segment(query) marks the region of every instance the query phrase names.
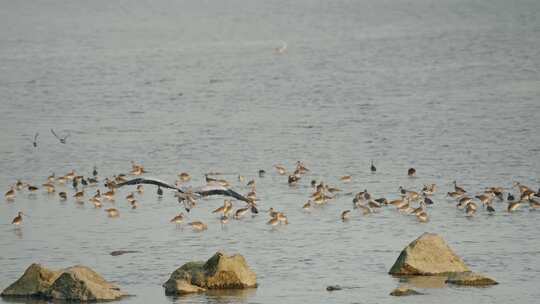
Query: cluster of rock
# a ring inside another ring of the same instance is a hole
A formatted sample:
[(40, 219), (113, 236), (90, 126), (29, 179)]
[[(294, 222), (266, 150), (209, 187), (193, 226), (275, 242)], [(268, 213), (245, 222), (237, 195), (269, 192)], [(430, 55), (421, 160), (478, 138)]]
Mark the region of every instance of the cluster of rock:
[(118, 287), (108, 282), (95, 272), (87, 267), (78, 265), (58, 271), (48, 269), (39, 264), (32, 264), (26, 270), (22, 276), (18, 280), (2, 291), (1, 296), (5, 297), (32, 298), (37, 298), (49, 300), (80, 301), (104, 301), (117, 300), (127, 295), (118, 288)]
[[(106, 301), (117, 300), (127, 295), (116, 286), (108, 282), (90, 268), (83, 266), (75, 266), (58, 271), (50, 270), (38, 264), (32, 264), (19, 279), (8, 287), (0, 295), (4, 297), (29, 297), (50, 300), (79, 301)], [(435, 234), (425, 233), (408, 245), (401, 253), (388, 273), (398, 276), (434, 276), (438, 278), (443, 277), (446, 283), (451, 284), (471, 286), (484, 286), (498, 284), (495, 280), (480, 274), (471, 272), (465, 263), (452, 251), (443, 238)], [(166, 295), (178, 295), (201, 292), (217, 289), (240, 289), (257, 287), (256, 275), (248, 266), (243, 256), (239, 255), (228, 255), (218, 252), (206, 261), (188, 262), (173, 272), (168, 280), (163, 285)], [(391, 295), (398, 296), (422, 294), (403, 286), (392, 291)], [(327, 287), (327, 291), (340, 290), (340, 285)]]
[[(472, 286), (485, 286), (498, 284), (496, 281), (481, 274), (471, 272), (463, 260), (452, 251), (443, 238), (436, 234), (429, 233), (425, 233), (412, 242), (403, 250), (390, 270), (389, 274), (397, 276), (442, 276), (446, 277), (445, 282), (449, 284)], [(397, 288), (392, 295), (403, 295)], [(409, 292), (406, 295), (415, 293)]]
[[(19, 279), (4, 290), (0, 295), (4, 297), (33, 298), (49, 300), (59, 300), (77, 302), (100, 301), (108, 301), (117, 300), (127, 295), (116, 286), (108, 282), (90, 268), (83, 266), (75, 266), (57, 271), (51, 270), (39, 264), (32, 264)], [(240, 289), (257, 287), (256, 275), (248, 266), (243, 256), (239, 255), (229, 256), (219, 251), (205, 262), (190, 262), (185, 264), (172, 273), (169, 279), (164, 285), (166, 294), (173, 295), (201, 292), (211, 289)]]

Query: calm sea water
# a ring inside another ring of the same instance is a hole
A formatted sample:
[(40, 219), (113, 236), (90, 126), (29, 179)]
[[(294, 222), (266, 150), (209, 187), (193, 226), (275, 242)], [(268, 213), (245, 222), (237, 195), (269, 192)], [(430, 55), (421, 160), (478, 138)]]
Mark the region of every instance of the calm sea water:
[[(188, 218), (208, 222), (209, 230), (199, 234), (167, 223), (180, 209), (171, 192), (158, 201), (154, 188), (147, 187), (137, 210), (131, 210), (123, 198), (131, 189), (121, 189), (115, 204), (122, 214), (118, 219), (107, 218), (104, 210), (59, 200), (40, 191), (35, 195), (19, 192), (14, 203), (0, 203), (0, 288), (5, 288), (34, 261), (57, 269), (76, 264), (88, 265), (135, 296), (121, 303), (396, 303), (401, 301), (420, 303), (530, 303), (540, 298), (540, 242), (538, 238), (539, 212), (524, 210), (510, 215), (504, 212), (505, 204), (497, 203), (494, 217), (482, 211), (468, 220), (444, 195), (455, 179), (472, 193), (480, 193), (486, 186), (499, 185), (510, 189), (514, 180), (538, 189), (540, 182), (540, 33), (540, 1), (461, 1), (457, 0), (363, 1), (5, 1), (0, 1), (0, 187), (4, 193), (18, 178), (40, 186), (51, 172), (61, 175), (73, 169), (88, 176), (95, 164), (102, 176), (130, 171), (130, 159), (144, 164), (150, 175), (172, 182), (182, 170), (193, 174), (192, 186), (202, 184), (205, 171), (229, 172), (234, 188), (247, 193), (247, 188), (236, 181), (236, 173), (256, 180), (261, 209), (272, 207), (285, 211), (291, 224), (270, 230), (266, 214), (230, 222), (223, 230), (212, 210), (223, 203), (223, 198), (204, 199)], [(417, 288), (427, 295), (400, 300), (387, 295), (400, 281), (386, 274), (403, 247), (425, 231), (440, 233), (473, 270), (493, 276), (501, 284), (490, 288)], [(166, 297), (161, 285), (175, 269), (187, 261), (207, 259), (217, 250), (243, 254), (258, 276), (260, 288), (244, 292), (205, 294), (178, 298)], [(376, 196), (398, 197), (398, 186), (419, 190), (424, 183), (437, 183), (440, 189), (429, 212), (432, 221), (422, 224), (389, 208), (365, 217), (354, 211), (351, 221), (342, 224), (338, 214), (351, 207), (351, 197), (343, 197), (307, 214), (300, 207), (308, 200), (310, 179), (323, 180), (348, 192), (367, 189)], [(288, 187), (286, 177), (278, 176), (271, 166), (279, 162), (291, 168), (300, 159), (312, 170), (297, 187)], [(14, 229), (9, 223), (20, 209), (28, 214), (21, 229)], [(64, 146), (51, 135), (49, 128), (70, 136)], [(122, 248), (141, 252), (112, 258), (109, 252)], [(330, 293), (324, 287), (335, 284), (356, 288)], [(284, 55), (272, 53), (283, 41), (289, 45)], [(416, 167), (418, 178), (406, 178), (406, 169)], [(351, 174), (354, 182), (341, 184), (339, 176)], [(368, 172), (371, 158), (379, 168), (375, 175)], [(31, 137), (39, 131), (38, 148), (32, 148)], [(268, 171), (264, 179), (257, 176), (259, 168)]]

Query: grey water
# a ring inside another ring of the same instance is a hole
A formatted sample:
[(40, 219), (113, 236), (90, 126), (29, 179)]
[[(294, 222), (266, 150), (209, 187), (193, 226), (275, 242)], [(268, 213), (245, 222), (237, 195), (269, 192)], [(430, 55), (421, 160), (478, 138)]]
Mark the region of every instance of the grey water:
[[(168, 223), (182, 209), (170, 191), (160, 200), (149, 185), (134, 211), (123, 198), (134, 188), (121, 188), (114, 206), (120, 210), (120, 218), (108, 218), (102, 209), (95, 209), (90, 203), (76, 204), (71, 196), (65, 203), (40, 190), (34, 195), (19, 191), (14, 202), (0, 202), (0, 290), (18, 278), (33, 261), (56, 269), (80, 263), (92, 268), (133, 295), (119, 303), (456, 303), (533, 303), (540, 297), (540, 242), (538, 235), (539, 213), (525, 208), (508, 215), (505, 202), (495, 203), (496, 215), (490, 216), (480, 208), (476, 216), (468, 219), (445, 195), (455, 180), (473, 195), (490, 186), (502, 186), (516, 195), (513, 181), (540, 188), (540, 2), (535, 0), (407, 0), (268, 1), (252, 0), (212, 1), (205, 0), (61, 1), (0, 1), (0, 189), (4, 192), (19, 179), (40, 186), (49, 174), (63, 175), (72, 169), (89, 176), (95, 164), (101, 177), (129, 172), (131, 160), (142, 163), (151, 176), (173, 182), (180, 171), (192, 174), (191, 186), (202, 185), (206, 171), (226, 172), (233, 188), (245, 194), (249, 188), (237, 181), (237, 174), (256, 181), (260, 209), (275, 208), (287, 214), (290, 224), (270, 229), (267, 214), (230, 221), (223, 229), (212, 210), (223, 204), (223, 197), (203, 199), (188, 218), (206, 222), (210, 228), (201, 234)], [(386, 274), (401, 250), (423, 232), (439, 232), (472, 269), (495, 278), (501, 284), (488, 288), (416, 288), (426, 294), (401, 300), (388, 295), (401, 282)], [(165, 296), (162, 286), (172, 271), (187, 261), (206, 259), (218, 250), (243, 254), (258, 277), (259, 289), (240, 292), (204, 294), (174, 298)], [(423, 224), (390, 208), (364, 217), (355, 209), (349, 222), (340, 222), (340, 211), (352, 208), (351, 196), (343, 196), (307, 213), (300, 208), (309, 199), (311, 179), (322, 180), (347, 192), (369, 191), (378, 197), (398, 198), (398, 186), (419, 191), (423, 184), (436, 183), (439, 189), (429, 210), (430, 222)], [(294, 187), (289, 187), (285, 176), (279, 176), (271, 166), (281, 163), (291, 170), (299, 159), (312, 170)], [(18, 230), (10, 222), (19, 210), (29, 215)], [(328, 293), (325, 286), (337, 284), (354, 288)], [(51, 127), (59, 134), (70, 134), (65, 145), (52, 136)], [(115, 257), (108, 253), (119, 249), (140, 251)], [(417, 178), (407, 178), (407, 168), (416, 167)], [(352, 174), (352, 183), (342, 184), (338, 177)], [(285, 42), (288, 49), (281, 55), (273, 51)], [(370, 159), (376, 163), (377, 173), (369, 172)], [(37, 149), (31, 143), (35, 132), (39, 132)], [(268, 173), (261, 179), (256, 173), (262, 168)], [(87, 188), (87, 197), (96, 190)]]

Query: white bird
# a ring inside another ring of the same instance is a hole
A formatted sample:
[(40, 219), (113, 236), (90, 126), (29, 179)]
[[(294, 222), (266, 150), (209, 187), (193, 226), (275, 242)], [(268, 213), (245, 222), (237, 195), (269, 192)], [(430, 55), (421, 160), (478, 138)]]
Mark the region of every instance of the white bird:
[(282, 54), (286, 52), (287, 50), (287, 43), (285, 41), (281, 41), (282, 45), (281, 47), (276, 47), (274, 50), (275, 53), (278, 54)]

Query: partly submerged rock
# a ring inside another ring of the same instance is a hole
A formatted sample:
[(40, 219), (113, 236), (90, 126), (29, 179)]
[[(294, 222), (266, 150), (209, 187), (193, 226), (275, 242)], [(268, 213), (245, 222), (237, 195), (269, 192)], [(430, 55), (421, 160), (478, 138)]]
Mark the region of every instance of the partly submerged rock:
[(401, 296), (418, 295), (419, 295), (423, 294), (412, 289), (405, 287), (402, 286), (395, 289), (390, 293), (390, 295), (395, 296)]
[(112, 256), (118, 256), (130, 253), (139, 253), (139, 251), (133, 250), (115, 250), (117, 251), (113, 251), (109, 254)]
[(83, 266), (76, 266), (65, 269), (63, 272), (50, 287), (45, 297), (61, 300), (76, 301), (107, 301), (119, 299), (126, 295), (116, 286), (108, 282), (90, 268)]
[(21, 277), (15, 282), (2, 291), (1, 296), (10, 297), (42, 297), (53, 283), (57, 279), (61, 272), (48, 269), (39, 264), (34, 263), (29, 266)]
[(461, 259), (452, 251), (443, 238), (436, 234), (430, 233), (425, 233), (409, 244), (401, 253), (389, 272), (391, 275), (443, 275), (453, 273), (469, 272), (469, 269)]
[(67, 300), (70, 301), (106, 301), (118, 299), (126, 295), (122, 292), (114, 285), (106, 281), (98, 274), (89, 268), (84, 266), (75, 266), (59, 271), (50, 270), (38, 264), (32, 264), (25, 272), (22, 277), (3, 291), (1, 295), (8, 297), (30, 297), (42, 299)]
[(447, 279), (446, 283), (465, 286), (484, 286), (495, 285), (499, 283), (492, 279), (481, 274), (470, 272), (465, 273), (458, 273), (450, 274)]
[(166, 294), (170, 295), (204, 291), (207, 289), (240, 289), (244, 288), (257, 287), (256, 279), (256, 275), (248, 266), (243, 256), (239, 255), (228, 256), (222, 252), (218, 252), (206, 262), (190, 262), (185, 264), (172, 273), (168, 281), (163, 284)]

